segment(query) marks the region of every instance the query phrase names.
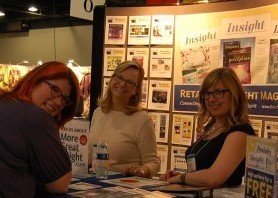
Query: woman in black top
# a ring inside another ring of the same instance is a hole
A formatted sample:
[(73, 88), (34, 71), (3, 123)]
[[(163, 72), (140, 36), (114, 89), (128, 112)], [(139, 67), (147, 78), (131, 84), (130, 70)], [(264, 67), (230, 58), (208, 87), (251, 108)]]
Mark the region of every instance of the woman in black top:
[(180, 183), (198, 186), (207, 186), (214, 187), (224, 185), (231, 186), (240, 185), (245, 171), (245, 163), (246, 141), (247, 135), (256, 135), (249, 121), (246, 95), (242, 87), (241, 83), (236, 74), (232, 69), (226, 68), (219, 68), (210, 72), (203, 81), (201, 87), (199, 100), (200, 104), (200, 108), (198, 112), (197, 131), (198, 140), (188, 148), (185, 155), (187, 162), (188, 169), (187, 173), (181, 173), (170, 170), (165, 174), (161, 175), (160, 179), (173, 183)]

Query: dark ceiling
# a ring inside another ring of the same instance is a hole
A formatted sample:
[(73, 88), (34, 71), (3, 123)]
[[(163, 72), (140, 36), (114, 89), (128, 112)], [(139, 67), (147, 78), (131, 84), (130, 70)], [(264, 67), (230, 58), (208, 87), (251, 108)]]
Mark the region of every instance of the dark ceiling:
[[(9, 32), (8, 26), (15, 26), (12, 24), (23, 24), (23, 26), (28, 26), (27, 30), (28, 29), (46, 28), (53, 27), (71, 26), (78, 25), (83, 25), (92, 24), (92, 21), (80, 19), (75, 17), (70, 17), (70, 0), (0, 0), (0, 10), (5, 12), (5, 16), (0, 17), (0, 30)], [(34, 13), (28, 11), (28, 7), (32, 4), (38, 6), (38, 11)]]

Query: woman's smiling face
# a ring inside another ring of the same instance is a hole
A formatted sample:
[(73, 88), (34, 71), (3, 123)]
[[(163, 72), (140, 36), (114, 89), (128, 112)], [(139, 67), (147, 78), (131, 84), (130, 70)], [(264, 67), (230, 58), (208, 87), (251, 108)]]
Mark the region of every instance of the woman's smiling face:
[(116, 98), (127, 104), (129, 101), (132, 95), (135, 95), (137, 92), (137, 84), (139, 76), (139, 71), (133, 68), (129, 68), (127, 69), (113, 77), (111, 84), (111, 89), (113, 97), (114, 98)]
[(67, 104), (71, 91), (71, 86), (68, 80), (66, 79), (54, 79), (56, 80), (51, 80), (43, 81), (33, 88), (31, 92), (31, 100), (33, 104), (39, 107), (44, 110), (52, 116), (54, 117), (54, 116), (58, 115)]
[[(231, 94), (227, 89), (221, 80), (219, 80), (205, 92), (209, 95), (207, 99), (205, 99), (205, 104), (208, 110), (212, 116), (216, 117), (220, 117), (220, 118), (226, 115), (230, 112), (231, 108), (231, 103), (232, 99), (231, 98)], [(222, 97), (217, 98), (211, 93), (218, 89), (218, 94)]]

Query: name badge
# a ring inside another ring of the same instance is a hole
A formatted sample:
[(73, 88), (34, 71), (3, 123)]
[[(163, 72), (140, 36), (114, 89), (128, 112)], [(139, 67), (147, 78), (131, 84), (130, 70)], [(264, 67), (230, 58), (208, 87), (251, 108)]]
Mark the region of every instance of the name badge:
[(192, 172), (196, 171), (196, 167), (195, 154), (191, 154), (187, 156), (187, 172)]

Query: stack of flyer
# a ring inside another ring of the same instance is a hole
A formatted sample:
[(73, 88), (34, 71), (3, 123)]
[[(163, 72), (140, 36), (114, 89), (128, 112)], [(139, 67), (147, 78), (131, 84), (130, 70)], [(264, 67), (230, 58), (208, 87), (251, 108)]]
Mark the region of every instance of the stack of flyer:
[(278, 196), (277, 192), (278, 188), (277, 173), (278, 173), (277, 168), (277, 150), (278, 142), (277, 140), (258, 137), (252, 136), (248, 136), (247, 140), (246, 159), (245, 185), (245, 197), (248, 198), (262, 197), (269, 198), (276, 197)]

